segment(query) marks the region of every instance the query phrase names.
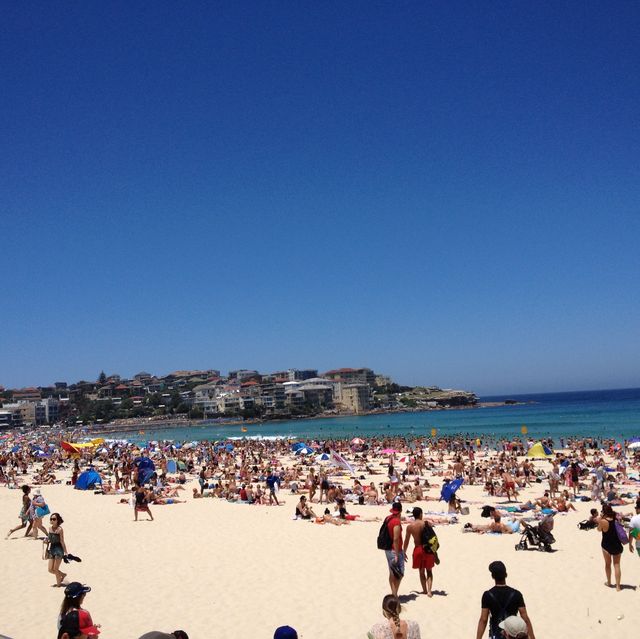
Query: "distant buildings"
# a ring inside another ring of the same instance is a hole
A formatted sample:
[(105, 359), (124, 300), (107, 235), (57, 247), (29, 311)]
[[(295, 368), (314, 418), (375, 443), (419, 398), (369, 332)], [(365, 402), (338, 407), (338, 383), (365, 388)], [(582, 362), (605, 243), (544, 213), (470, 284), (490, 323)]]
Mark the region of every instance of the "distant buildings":
[(357, 369), (349, 368), (342, 368), (328, 371), (322, 375), (326, 378), (333, 380), (352, 383), (360, 383), (367, 384), (370, 386), (374, 386), (376, 377), (374, 371), (368, 368), (361, 368)]
[(393, 390), (393, 381), (388, 377), (377, 374), (370, 368), (341, 368), (329, 370), (319, 377), (317, 369), (290, 369), (267, 373), (246, 369), (233, 370), (225, 377), (217, 370), (179, 370), (160, 377), (142, 370), (129, 379), (116, 374), (106, 375), (101, 372), (98, 381), (58, 382), (48, 387), (9, 389), (0, 388), (0, 428), (28, 425), (45, 425), (63, 421), (70, 423), (98, 421), (104, 423), (120, 417), (146, 417), (176, 414), (184, 414), (194, 418), (228, 416), (274, 418), (327, 413), (345, 413), (360, 414), (375, 408), (387, 409), (471, 404), (478, 400), (474, 394), (463, 391), (443, 391), (435, 387)]

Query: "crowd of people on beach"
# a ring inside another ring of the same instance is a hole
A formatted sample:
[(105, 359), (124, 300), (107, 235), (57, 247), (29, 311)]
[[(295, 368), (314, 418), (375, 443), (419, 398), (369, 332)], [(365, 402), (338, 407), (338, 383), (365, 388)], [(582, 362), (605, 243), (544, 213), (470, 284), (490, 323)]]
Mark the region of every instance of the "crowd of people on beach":
[[(411, 544), (411, 565), (417, 572), (422, 594), (434, 596), (434, 569), (441, 560), (436, 527), (459, 524), (475, 505), (487, 524), (467, 521), (460, 530), (482, 534), (522, 534), (521, 544), (536, 543), (548, 551), (554, 543), (553, 524), (556, 514), (573, 512), (578, 500), (600, 504), (579, 527), (599, 530), (607, 586), (622, 590), (621, 559), (625, 547), (640, 556), (640, 459), (637, 448), (613, 441), (567, 441), (567, 451), (545, 454), (541, 461), (526, 455), (534, 443), (521, 440), (490, 442), (467, 437), (417, 438), (379, 438), (297, 443), (282, 439), (215, 442), (147, 442), (140, 446), (126, 441), (98, 442), (73, 454), (59, 445), (62, 433), (43, 435), (24, 433), (7, 440), (0, 456), (0, 484), (20, 489), (19, 525), (9, 529), (6, 539), (22, 530), (25, 538), (43, 539), (43, 555), (56, 586), (65, 588), (58, 622), (58, 639), (99, 635), (101, 629), (82, 606), (91, 588), (77, 581), (67, 582), (61, 566), (83, 561), (68, 551), (61, 512), (53, 512), (39, 487), (61, 482), (70, 473), (69, 485), (76, 488), (83, 473), (94, 472), (98, 476), (88, 491), (98, 495), (120, 495), (120, 503), (131, 505), (135, 522), (141, 513), (154, 520), (151, 506), (185, 503), (179, 497), (190, 494), (192, 499), (214, 498), (253, 507), (286, 505), (285, 490), (297, 500), (291, 511), (293, 519), (319, 524), (343, 525), (379, 522), (378, 547), (385, 552), (390, 593), (382, 600), (383, 620), (373, 626), (367, 635), (372, 639), (419, 639), (419, 624), (401, 618), (400, 589)], [(490, 638), (536, 639), (522, 594), (506, 584), (507, 571), (504, 562), (495, 559), (488, 567), (495, 585), (482, 595), (481, 612), (477, 627), (477, 639), (482, 639), (488, 625)], [(465, 485), (482, 485), (487, 497), (505, 497), (501, 507), (462, 500)], [(388, 517), (366, 516), (354, 510), (366, 505), (387, 505), (390, 509)], [(149, 633), (143, 639), (168, 637), (188, 639), (185, 630)], [(293, 627), (281, 626), (274, 634), (275, 639), (298, 637)], [(538, 486), (540, 496), (519, 502), (520, 490)], [(432, 488), (440, 490), (439, 498), (426, 494)], [(613, 510), (634, 505), (635, 512)], [(549, 450), (552, 442), (540, 442)], [(23, 483), (30, 473), (30, 484)]]

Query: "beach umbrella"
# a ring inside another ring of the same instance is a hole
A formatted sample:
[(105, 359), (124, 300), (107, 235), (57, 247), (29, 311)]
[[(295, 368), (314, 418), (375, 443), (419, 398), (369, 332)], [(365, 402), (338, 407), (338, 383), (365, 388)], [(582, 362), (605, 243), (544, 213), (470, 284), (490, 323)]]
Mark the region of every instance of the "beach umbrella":
[(302, 442), (296, 442), (291, 445), (291, 450), (295, 452), (296, 451), (302, 448), (306, 448), (306, 444)]
[(227, 452), (231, 452), (235, 449), (234, 448), (233, 444), (229, 443), (227, 443), (224, 448)]
[(637, 441), (632, 443), (627, 447), (630, 449), (636, 449), (640, 448), (640, 441)]
[(297, 449), (294, 454), (297, 456), (298, 455), (305, 455), (310, 454), (314, 452), (311, 448), (305, 446)]
[(400, 463), (407, 463), (410, 459), (410, 457), (408, 456), (403, 456), (397, 461)]
[(361, 445), (365, 443), (363, 439), (356, 437), (357, 438), (353, 438), (350, 443), (353, 445)]
[(16, 445), (12, 447), (11, 450), (12, 453), (15, 453), (19, 451), (21, 447), (18, 445)]
[(380, 454), (392, 454), (398, 452), (394, 449), (388, 448), (386, 448), (379, 451)]
[(449, 502), (453, 496), (463, 483), (465, 481), (461, 478), (455, 479), (447, 483), (442, 487), (441, 491), (441, 495), (440, 499)]
[(330, 459), (330, 457), (327, 453), (323, 453), (321, 454), (316, 456), (316, 460), (319, 461), (326, 461)]

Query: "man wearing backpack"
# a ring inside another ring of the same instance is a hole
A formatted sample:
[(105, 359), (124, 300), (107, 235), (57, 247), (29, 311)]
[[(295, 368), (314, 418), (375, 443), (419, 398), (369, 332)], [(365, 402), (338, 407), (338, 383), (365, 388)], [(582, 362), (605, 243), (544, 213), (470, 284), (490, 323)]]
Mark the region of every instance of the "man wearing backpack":
[(482, 639), (490, 615), (489, 634), (490, 639), (500, 639), (504, 637), (500, 625), (506, 618), (519, 613), (528, 628), (528, 639), (535, 639), (533, 628), (527, 612), (522, 594), (517, 590), (506, 585), (507, 572), (504, 563), (500, 561), (494, 561), (488, 566), (495, 583), (494, 587), (484, 592), (482, 596), (482, 609), (477, 628), (476, 639)]
[(401, 502), (394, 502), (391, 509), (391, 513), (384, 521), (378, 539), (378, 547), (384, 549), (389, 569), (389, 582), (392, 594), (397, 597), (400, 583), (404, 575), (404, 569), (405, 555), (403, 549), (401, 517), (402, 507)]
[(404, 543), (404, 550), (405, 556), (411, 538), (413, 538), (415, 546), (413, 552), (413, 569), (419, 569), (419, 576), (423, 591), (428, 597), (432, 597), (433, 574), (432, 570), (437, 558), (437, 554), (433, 552), (432, 545), (425, 547), (428, 542), (436, 535), (429, 523), (422, 518), (423, 512), (420, 507), (414, 507), (412, 512), (415, 521), (407, 526), (406, 537)]

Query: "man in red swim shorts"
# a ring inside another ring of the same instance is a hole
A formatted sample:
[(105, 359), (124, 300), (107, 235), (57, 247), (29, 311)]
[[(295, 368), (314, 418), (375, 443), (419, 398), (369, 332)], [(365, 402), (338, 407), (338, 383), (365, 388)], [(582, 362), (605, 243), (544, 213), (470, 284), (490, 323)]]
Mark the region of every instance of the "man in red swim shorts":
[(426, 526), (431, 528), (430, 524), (422, 518), (423, 514), (421, 507), (414, 507), (412, 512), (415, 521), (408, 525), (404, 545), (404, 551), (406, 552), (410, 539), (413, 538), (415, 546), (413, 552), (413, 569), (419, 570), (419, 576), (423, 591), (428, 597), (432, 597), (433, 574), (432, 569), (436, 562), (437, 555), (433, 553), (425, 551), (423, 544), (423, 532)]

